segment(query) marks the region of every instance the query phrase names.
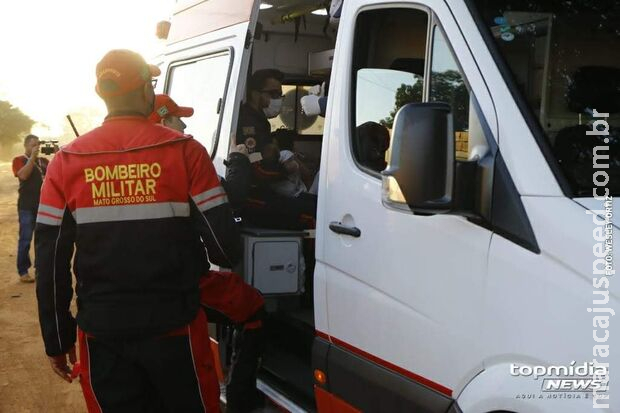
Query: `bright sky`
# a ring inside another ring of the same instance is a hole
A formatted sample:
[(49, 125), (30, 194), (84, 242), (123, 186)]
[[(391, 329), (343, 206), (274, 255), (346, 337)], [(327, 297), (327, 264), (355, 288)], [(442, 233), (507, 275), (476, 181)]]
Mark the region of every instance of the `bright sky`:
[(82, 107), (94, 107), (103, 112), (105, 107), (94, 91), (96, 64), (109, 49), (126, 48), (139, 52), (149, 61), (154, 63), (164, 44), (155, 35), (156, 22), (170, 19), (175, 0), (2, 0), (0, 20), (0, 100), (8, 100), (36, 121), (49, 126), (50, 132), (38, 127), (32, 131), (43, 136), (61, 133), (66, 122), (65, 115), (78, 112)]

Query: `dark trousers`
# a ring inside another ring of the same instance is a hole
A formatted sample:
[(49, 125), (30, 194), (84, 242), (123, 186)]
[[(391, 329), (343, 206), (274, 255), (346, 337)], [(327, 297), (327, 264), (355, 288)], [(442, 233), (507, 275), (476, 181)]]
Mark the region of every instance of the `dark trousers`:
[(206, 276), (201, 277), (200, 282), (201, 303), (204, 307), (211, 322), (215, 322), (222, 326), (232, 327), (232, 337), (230, 337), (232, 348), (231, 364), (229, 369), (226, 388), (227, 412), (232, 413), (248, 413), (263, 405), (263, 396), (256, 388), (257, 373), (262, 355), (264, 342), (262, 324), (264, 300), (258, 290), (248, 285), (238, 274), (230, 272), (210, 271)]
[(160, 337), (138, 340), (103, 339), (89, 336), (79, 330), (80, 358), (80, 381), (89, 413), (98, 412), (108, 413), (175, 412), (219, 412), (219, 386), (213, 363), (213, 356), (210, 349), (206, 315), (200, 310), (195, 320), (186, 326)]
[(245, 220), (252, 225), (274, 229), (284, 229), (293, 230), (314, 229), (316, 225), (317, 196), (309, 193), (303, 193), (294, 198), (282, 196), (269, 190), (256, 190), (249, 197), (242, 211), (242, 215)]
[(17, 257), (17, 271), (20, 276), (27, 274), (29, 269), (32, 265), (30, 257), (30, 247), (32, 240), (35, 227), (36, 215), (36, 211), (24, 210), (18, 210), (19, 224), (19, 233)]

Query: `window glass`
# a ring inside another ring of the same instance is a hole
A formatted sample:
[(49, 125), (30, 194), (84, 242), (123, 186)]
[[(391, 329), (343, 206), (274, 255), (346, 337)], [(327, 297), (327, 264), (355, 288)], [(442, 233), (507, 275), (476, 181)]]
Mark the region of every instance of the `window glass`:
[[(609, 189), (613, 195), (620, 195), (620, 54), (617, 49), (620, 41), (620, 2), (611, 0), (586, 0), (527, 2), (520, 0), (505, 0), (499, 1), (476, 0), (472, 2), (478, 9), (508, 67), (520, 93), (532, 112), (538, 119), (560, 167), (572, 188), (575, 196), (592, 196), (593, 176), (593, 147), (608, 147), (598, 153), (608, 155)], [(609, 127), (609, 135), (593, 136), (585, 133), (592, 128), (593, 110), (610, 115), (605, 120)]]
[(282, 85), (283, 95), (284, 93), (281, 112), (277, 117), (269, 119), (272, 132), (282, 128), (290, 130), (294, 130), (301, 135), (322, 135), (324, 126), (324, 118), (320, 116), (308, 116), (303, 113), (301, 106), (300, 99), (307, 94), (311, 86), (301, 85)]
[(422, 10), (412, 9), (381, 9), (361, 13), (357, 20), (356, 27), (353, 63), (353, 76), (355, 84), (355, 114), (352, 146), (355, 158), (362, 167), (372, 171), (379, 172), (385, 168), (391, 140), (391, 131), (396, 113), (403, 105), (412, 102), (421, 102), (423, 97), (423, 82), (428, 21), (428, 14)]
[(356, 127), (370, 121), (380, 123), (391, 131), (396, 113), (403, 105), (413, 102), (422, 102), (423, 84), (423, 77), (412, 73), (388, 69), (363, 68), (357, 71), (356, 94), (358, 101), (356, 108)]
[(229, 52), (224, 52), (172, 66), (168, 89), (168, 93), (179, 106), (189, 106), (194, 108), (194, 116), (182, 119), (187, 124), (186, 132), (203, 144), (211, 155), (219, 132), (220, 118), (227, 85), (230, 62), (230, 56)]
[(482, 156), (488, 145), (478, 118), (470, 102), (471, 97), (461, 71), (441, 29), (436, 25), (433, 30), (429, 101), (447, 103), (451, 106), (453, 118), (453, 126), (455, 137), (455, 157), (459, 160), (471, 160), (476, 154)]
[(352, 146), (355, 157), (359, 164), (373, 171), (379, 172), (387, 166), (385, 160), (389, 159), (392, 128), (396, 114), (401, 107), (409, 103), (424, 101), (424, 96), (428, 95), (428, 101), (448, 103), (452, 109), (455, 138), (456, 158), (460, 160), (470, 160), (477, 156), (483, 156), (488, 147), (485, 135), (471, 103), (471, 97), (463, 75), (441, 29), (437, 25), (432, 28), (429, 89), (425, 94), (426, 37), (428, 20), (428, 13), (413, 9), (389, 9), (362, 13), (358, 19), (356, 36), (357, 42), (354, 52), (355, 100), (355, 119)]
[(469, 101), (469, 94), (462, 75), (452, 53), (447, 44), (444, 36), (439, 28), (436, 25), (433, 29), (433, 38), (430, 86), (429, 95), (429, 100), (433, 102), (445, 102), (449, 104), (452, 108), (454, 131), (466, 131), (468, 127)]

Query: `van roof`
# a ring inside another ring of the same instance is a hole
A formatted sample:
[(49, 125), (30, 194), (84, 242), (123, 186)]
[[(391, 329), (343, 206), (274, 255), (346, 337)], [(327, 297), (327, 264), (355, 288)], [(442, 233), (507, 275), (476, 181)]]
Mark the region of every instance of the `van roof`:
[(177, 4), (173, 14), (168, 42), (170, 44), (195, 37), (204, 34), (223, 28), (250, 21), (254, 0), (180, 0)]

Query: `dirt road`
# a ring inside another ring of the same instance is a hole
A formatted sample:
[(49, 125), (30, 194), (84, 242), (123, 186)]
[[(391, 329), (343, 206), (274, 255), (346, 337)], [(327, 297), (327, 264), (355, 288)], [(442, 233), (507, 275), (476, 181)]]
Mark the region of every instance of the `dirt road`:
[(18, 281), (15, 265), (18, 228), (16, 207), (17, 191), (17, 179), (13, 177), (10, 163), (0, 163), (0, 413), (45, 412), (54, 413), (58, 412), (79, 413), (86, 412), (85, 404), (78, 383), (67, 384), (53, 374), (45, 355), (38, 324), (35, 291), (34, 284), (23, 284)]

